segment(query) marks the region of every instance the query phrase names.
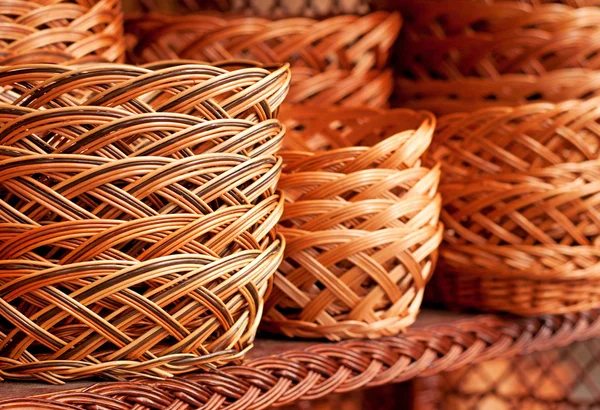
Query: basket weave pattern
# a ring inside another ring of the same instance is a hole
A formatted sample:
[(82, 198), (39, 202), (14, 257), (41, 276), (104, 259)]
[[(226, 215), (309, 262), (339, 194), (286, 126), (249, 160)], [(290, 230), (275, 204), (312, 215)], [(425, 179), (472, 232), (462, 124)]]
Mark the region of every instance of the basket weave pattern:
[(600, 10), (593, 7), (576, 9), (565, 5), (549, 4), (535, 7), (513, 2), (482, 4), (466, 0), (457, 2), (421, 1), (406, 0), (400, 8), (410, 22), (405, 25), (405, 42), (402, 47), (400, 64), (405, 75), (414, 79), (457, 79), (467, 76), (495, 79), (504, 74), (540, 74), (564, 68), (582, 68), (597, 69), (600, 65), (598, 54), (600, 43)]
[(123, 61), (125, 49), (123, 33), (123, 19), (120, 0), (12, 0), (0, 4), (0, 14), (2, 18), (2, 31), (0, 35), (0, 65), (12, 65), (28, 63), (55, 63), (62, 64)]
[(437, 247), (441, 239), (441, 227), (438, 223), (441, 201), (437, 191), (439, 168), (429, 169), (420, 166), (420, 157), (429, 145), (435, 122), (430, 114), (401, 110), (385, 112), (362, 109), (321, 110), (317, 108), (297, 108), (281, 115), (288, 128), (283, 156), (285, 167), (279, 186), (285, 192), (287, 201), (278, 231), (286, 237), (285, 259), (276, 275), (274, 291), (266, 303), (265, 327), (270, 330), (282, 332), (289, 336), (324, 337), (335, 340), (350, 337), (378, 337), (397, 333), (413, 322), (419, 309), (423, 291), (435, 265)]
[(215, 62), (235, 58), (243, 58), (267, 64), (289, 62), (292, 67), (292, 85), (288, 102), (298, 103), (308, 101), (312, 103), (352, 105), (379, 104), (388, 100), (393, 88), (392, 72), (386, 69), (390, 50), (400, 29), (401, 19), (397, 13), (376, 12), (365, 16), (338, 16), (320, 21), (304, 18), (285, 19), (276, 21), (247, 17), (229, 17), (208, 15), (170, 16), (152, 16), (129, 20), (127, 30), (135, 39), (130, 58), (136, 62), (148, 62), (165, 59), (176, 58)]
[(240, 358), (251, 345), (263, 311), (263, 297), (271, 286), (272, 276), (282, 257), (282, 242), (272, 231), (284, 208), (275, 190), (283, 162), (274, 155), (281, 145), (284, 127), (273, 116), (289, 85), (289, 71), (285, 66), (273, 72), (252, 66), (233, 70), (196, 64), (161, 63), (149, 68), (101, 65), (75, 69), (50, 65), (20, 66), (0, 70), (3, 98), (14, 103), (0, 105), (0, 250), (0, 315), (4, 321), (0, 329), (0, 377), (18, 379), (37, 378), (51, 382), (97, 375), (118, 379), (140, 375), (167, 376), (213, 366)]
[(442, 217), (446, 230), (440, 274), (435, 277), (448, 303), (488, 310), (503, 310), (521, 314), (560, 313), (600, 306), (600, 292), (596, 291), (600, 272), (600, 251), (598, 247), (600, 228), (600, 209), (596, 199), (600, 193), (600, 163), (597, 159), (600, 139), (598, 98), (585, 101), (571, 101), (559, 104), (534, 104), (513, 108), (491, 108), (468, 114), (449, 115), (440, 119), (432, 160), (442, 162), (444, 174), (440, 188), (444, 202)]

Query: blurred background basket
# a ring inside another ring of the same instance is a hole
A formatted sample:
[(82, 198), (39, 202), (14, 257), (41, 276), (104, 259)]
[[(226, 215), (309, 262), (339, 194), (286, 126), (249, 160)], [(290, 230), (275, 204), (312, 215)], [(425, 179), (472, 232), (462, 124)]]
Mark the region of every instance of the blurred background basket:
[(419, 1), (403, 0), (397, 3), (406, 20), (398, 63), (403, 76), (415, 80), (441, 79), (452, 80), (470, 76), (483, 78), (496, 79), (503, 74), (533, 74), (538, 75), (551, 71), (566, 68), (584, 68), (595, 69), (600, 66), (600, 11), (597, 7), (574, 8), (561, 4), (546, 4), (535, 6), (514, 2), (496, 2), (492, 4), (462, 0), (447, 2), (432, 0)]
[(144, 68), (124, 65), (92, 65), (76, 69), (55, 65), (30, 65), (0, 68), (1, 97), (13, 104), (0, 104), (0, 260), (0, 374), (3, 379), (39, 379), (53, 383), (96, 375), (116, 379), (145, 375), (163, 377), (218, 365), (241, 358), (251, 346), (263, 311), (263, 302), (283, 254), (283, 241), (272, 232), (283, 210), (283, 201), (275, 192), (283, 161), (274, 155), (281, 147), (284, 127), (273, 117), (289, 86), (289, 69), (285, 66), (273, 71), (251, 66), (229, 70), (222, 67), (167, 62)]
[(214, 62), (223, 60), (241, 58), (260, 62), (264, 64), (289, 62), (292, 68), (292, 82), (289, 101), (296, 103), (309, 102), (313, 104), (358, 105), (386, 105), (393, 89), (392, 71), (388, 67), (390, 52), (401, 26), (401, 17), (396, 13), (376, 12), (364, 16), (346, 15), (332, 17), (321, 21), (305, 18), (282, 19), (276, 21), (253, 17), (234, 17), (223, 15), (184, 15), (180, 16), (150, 15), (130, 19), (125, 27), (129, 37), (130, 58), (135, 64), (175, 58)]
[(278, 230), (286, 239), (285, 259), (276, 275), (274, 290), (266, 303), (264, 325), (267, 330), (302, 337), (326, 337), (333, 340), (354, 337), (371, 338), (396, 334), (414, 322), (420, 307), (425, 286), (433, 271), (442, 234), (439, 218), (441, 199), (437, 191), (439, 168), (422, 168), (420, 158), (429, 145), (435, 124), (434, 117), (430, 113), (405, 110), (381, 111), (363, 108), (334, 110), (317, 107), (290, 107), (282, 112), (282, 120), (288, 129), (282, 153), (284, 170), (279, 186), (285, 192), (286, 204)]
[(442, 218), (445, 228), (445, 241), (440, 250), (440, 268), (434, 278), (447, 306), (505, 311), (527, 315), (585, 310), (600, 306), (600, 250), (598, 244), (600, 229), (600, 163), (597, 159), (600, 146), (600, 99), (594, 98), (586, 101), (576, 100), (556, 104), (542, 103), (525, 105), (515, 108), (489, 108), (466, 114), (447, 115), (439, 120), (431, 156), (432, 163), (441, 162), (443, 175), (440, 190), (444, 203)]
[(0, 14), (2, 18), (2, 29), (0, 33), (0, 65), (10, 65), (30, 63), (51, 63), (66, 64), (123, 61), (125, 50), (123, 31), (123, 18), (120, 0), (12, 0), (0, 3)]

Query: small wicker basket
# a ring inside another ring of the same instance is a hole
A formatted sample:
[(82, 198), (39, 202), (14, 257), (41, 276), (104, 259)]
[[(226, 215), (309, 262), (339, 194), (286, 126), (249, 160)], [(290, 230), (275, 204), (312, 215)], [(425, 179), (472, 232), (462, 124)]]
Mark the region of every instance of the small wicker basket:
[(285, 260), (276, 274), (274, 290), (266, 303), (264, 325), (267, 330), (302, 337), (326, 337), (332, 340), (355, 337), (370, 338), (396, 334), (414, 322), (421, 303), (424, 289), (434, 269), (438, 245), (442, 237), (442, 228), (438, 221), (441, 203), (437, 188), (439, 177), (439, 168), (428, 169), (420, 166), (420, 158), (429, 145), (435, 124), (434, 117), (430, 113), (405, 110), (382, 111), (366, 109), (325, 109), (312, 107), (296, 107), (282, 112), (282, 119), (288, 130), (282, 153), (284, 170), (279, 187), (286, 193), (286, 204), (278, 231), (286, 237)]
[(402, 0), (398, 6), (406, 20), (398, 65), (404, 77), (416, 80), (429, 80), (433, 79), (452, 80), (469, 76), (496, 79), (503, 74), (540, 74), (564, 68), (583, 68), (596, 69), (600, 67), (600, 10), (596, 7), (574, 8), (560, 4), (549, 4), (534, 6), (513, 2), (499, 2), (491, 4), (462, 0), (447, 2), (432, 0)]
[(123, 61), (125, 49), (123, 30), (123, 19), (120, 0), (11, 0), (0, 3), (0, 14), (2, 18), (2, 29), (0, 35), (0, 65), (11, 65), (31, 63), (51, 63), (66, 64)]
[(283, 254), (283, 240), (272, 233), (284, 207), (275, 190), (283, 163), (276, 155), (283, 140), (283, 126), (273, 117), (288, 87), (290, 76), (286, 66), (272, 72), (255, 66), (229, 70), (222, 67), (167, 62), (144, 68), (124, 65), (91, 65), (76, 69), (54, 65), (25, 65), (0, 69), (1, 98), (13, 104), (0, 104), (0, 314), (0, 377), (21, 380), (35, 378), (54, 383), (96, 375), (116, 379), (145, 375), (164, 377), (218, 365), (240, 358), (250, 348), (263, 310), (263, 302)]
[(492, 80), (473, 77), (448, 81), (442, 80), (432, 80), (414, 81), (401, 78), (396, 80), (396, 88), (397, 92), (396, 105), (414, 109), (428, 110), (437, 115), (464, 112), (471, 112), (482, 108), (516, 106), (538, 102), (548, 102), (557, 103), (568, 100), (589, 98), (600, 94), (600, 71), (580, 69), (563, 69), (539, 75), (508, 74)]
[(319, 21), (306, 18), (293, 18), (274, 21), (259, 18), (243, 17), (228, 17), (224, 15), (199, 15), (177, 16), (153, 15), (130, 19), (126, 26), (130, 39), (130, 59), (137, 63), (176, 58), (213, 62), (235, 58), (243, 58), (267, 64), (289, 62), (292, 68), (292, 85), (290, 93), (290, 101), (297, 103), (353, 105), (386, 104), (393, 89), (392, 73), (388, 68), (389, 53), (401, 26), (401, 18), (397, 13), (377, 12), (364, 16), (342, 15)]
[(440, 119), (431, 154), (432, 162), (443, 162), (443, 176), (440, 189), (444, 202), (442, 220), (446, 228), (436, 283), (448, 306), (504, 311), (527, 315), (578, 311), (600, 306), (600, 163), (600, 97), (584, 101), (577, 100), (556, 104), (533, 104), (512, 108), (490, 108), (467, 114), (449, 115)]

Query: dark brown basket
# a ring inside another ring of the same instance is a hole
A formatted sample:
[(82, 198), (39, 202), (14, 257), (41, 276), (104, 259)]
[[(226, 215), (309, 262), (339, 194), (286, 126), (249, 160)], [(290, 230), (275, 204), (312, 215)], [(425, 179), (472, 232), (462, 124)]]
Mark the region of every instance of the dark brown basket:
[(488, 107), (516, 106), (536, 102), (548, 102), (557, 103), (572, 99), (583, 99), (592, 97), (600, 94), (600, 71), (580, 69), (563, 69), (539, 75), (511, 74), (503, 75), (496, 79), (485, 79), (474, 77), (448, 81), (442, 80), (432, 80), (414, 81), (400, 78), (396, 80), (397, 104), (414, 109), (426, 109), (437, 115), (442, 115), (461, 112), (469, 112)]
[(283, 201), (275, 192), (283, 161), (274, 155), (280, 149), (284, 127), (273, 117), (289, 86), (289, 69), (285, 66), (273, 71), (251, 66), (229, 70), (213, 66), (167, 62), (144, 68), (124, 65), (101, 65), (75, 69), (53, 65), (31, 65), (0, 69), (1, 98), (13, 104), (0, 104), (0, 290), (0, 377), (19, 380), (35, 378), (53, 383), (96, 375), (115, 379), (143, 375), (164, 377), (218, 365), (240, 358), (251, 347), (273, 275), (282, 258), (283, 242), (272, 233), (283, 209)]
[(355, 337), (372, 338), (398, 333), (414, 322), (421, 304), (424, 288), (434, 269), (443, 228), (438, 222), (441, 204), (437, 191), (439, 168), (424, 168), (420, 163), (420, 158), (429, 145), (435, 124), (435, 118), (429, 113), (406, 110), (335, 109), (314, 107), (295, 107), (281, 113), (288, 130), (283, 153), (284, 171), (279, 186), (286, 194), (286, 204), (278, 231), (286, 237), (287, 246), (284, 261), (276, 274), (275, 288), (266, 304), (265, 328), (291, 336), (308, 337), (326, 337), (332, 340)]
[(499, 2), (491, 4), (462, 0), (447, 2), (432, 0), (404, 0), (399, 2), (399, 7), (406, 19), (404, 39), (399, 56), (399, 63), (403, 76), (417, 80), (439, 79), (452, 80), (470, 76), (495, 79), (504, 74), (540, 74), (564, 68), (583, 68), (596, 69), (600, 67), (600, 11), (597, 7), (575, 8), (560, 4), (549, 4), (534, 6), (513, 2)]
[(64, 64), (123, 61), (125, 49), (123, 33), (123, 19), (120, 0), (11, 0), (0, 3), (0, 15), (2, 19), (2, 28), (0, 34), (0, 65), (12, 65), (28, 63), (53, 63)]
[(444, 203), (442, 219), (446, 228), (444, 244), (441, 248), (440, 270), (434, 277), (447, 305), (534, 315), (584, 310), (600, 306), (600, 204), (600, 163), (598, 159), (600, 147), (600, 98), (577, 100), (556, 104), (533, 104), (512, 108), (490, 108), (467, 114), (448, 115), (440, 119), (432, 150), (432, 162), (443, 162), (443, 176), (440, 190)]
[(131, 42), (130, 59), (136, 63), (160, 60), (167, 58), (178, 58), (212, 62), (236, 58), (241, 58), (258, 61), (264, 64), (289, 62), (292, 68), (292, 83), (289, 102), (297, 103), (355, 105), (375, 104), (385, 105), (393, 89), (391, 71), (387, 68), (390, 49), (395, 40), (401, 25), (401, 18), (397, 13), (377, 12), (363, 16), (343, 15), (319, 21), (306, 18), (297, 18), (274, 21), (259, 18), (241, 17), (229, 17), (222, 15), (197, 15), (179, 16), (153, 15), (129, 20), (127, 26)]

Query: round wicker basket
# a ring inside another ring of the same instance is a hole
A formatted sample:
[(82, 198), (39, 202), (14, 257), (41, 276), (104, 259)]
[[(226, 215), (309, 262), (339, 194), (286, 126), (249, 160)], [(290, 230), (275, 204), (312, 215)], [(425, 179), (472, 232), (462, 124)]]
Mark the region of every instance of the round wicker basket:
[(432, 162), (442, 161), (443, 178), (440, 189), (444, 202), (442, 220), (446, 228), (439, 271), (435, 278), (447, 305), (534, 315), (584, 310), (600, 306), (600, 235), (600, 158), (600, 98), (585, 101), (577, 100), (556, 104), (531, 104), (513, 108), (489, 108), (466, 114), (448, 115), (440, 119), (431, 157)]
[(284, 160), (284, 171), (279, 186), (285, 193), (286, 203), (278, 230), (286, 239), (285, 259), (276, 274), (274, 290), (266, 303), (264, 326), (268, 330), (301, 337), (326, 337), (332, 340), (354, 337), (372, 338), (395, 334), (412, 324), (419, 310), (424, 290), (435, 265), (437, 249), (442, 237), (442, 228), (438, 221), (442, 201), (437, 193), (440, 170), (421, 167), (420, 158), (429, 145), (435, 124), (434, 117), (430, 113), (405, 110), (381, 111), (363, 108), (351, 109), (324, 109), (316, 107), (295, 107), (281, 113), (288, 130), (281, 154)]
[(319, 21), (306, 18), (292, 18), (275, 21), (248, 17), (229, 17), (222, 15), (199, 15), (177, 16), (153, 15), (129, 20), (126, 27), (131, 42), (130, 59), (136, 63), (176, 58), (213, 62), (235, 58), (243, 58), (267, 64), (289, 62), (292, 68), (291, 102), (297, 103), (353, 105), (386, 104), (393, 89), (392, 72), (387, 68), (390, 50), (401, 26), (401, 18), (397, 13), (377, 12), (362, 17), (349, 15), (338, 16)]
[(503, 75), (493, 80), (474, 77), (448, 81), (442, 80), (430, 80), (414, 81), (400, 78), (396, 80), (397, 97), (396, 102), (398, 106), (403, 106), (415, 109), (426, 109), (437, 115), (464, 112), (471, 112), (482, 108), (516, 106), (536, 102), (548, 102), (557, 103), (568, 100), (589, 98), (600, 94), (600, 71), (580, 69), (563, 69), (539, 75), (511, 74)]
[(0, 33), (0, 65), (13, 65), (31, 63), (51, 63), (66, 64), (123, 61), (125, 49), (123, 30), (123, 19), (120, 0), (11, 0), (0, 3), (0, 14), (2, 18), (2, 29)]
[(533, 6), (516, 2), (501, 2), (488, 4), (464, 0), (449, 2), (430, 0), (421, 1), (405, 0), (398, 5), (406, 20), (404, 36), (398, 63), (404, 77), (417, 80), (428, 80), (435, 79), (452, 80), (470, 76), (495, 79), (504, 74), (540, 74), (564, 68), (586, 68), (595, 69), (600, 67), (600, 11), (597, 7), (574, 8), (561, 4), (548, 4)]
[(251, 66), (229, 70), (222, 67), (167, 62), (148, 67), (109, 64), (72, 68), (55, 65), (29, 65), (0, 68), (1, 99), (13, 103), (0, 105), (0, 283), (0, 377), (7, 379), (38, 379), (54, 383), (95, 375), (116, 379), (143, 375), (165, 377), (239, 360), (251, 346), (263, 309), (263, 302), (283, 254), (283, 240), (272, 232), (282, 212), (284, 203), (275, 190), (283, 162), (274, 154), (280, 149), (285, 128), (273, 117), (289, 85), (289, 70), (285, 66), (273, 71)]

